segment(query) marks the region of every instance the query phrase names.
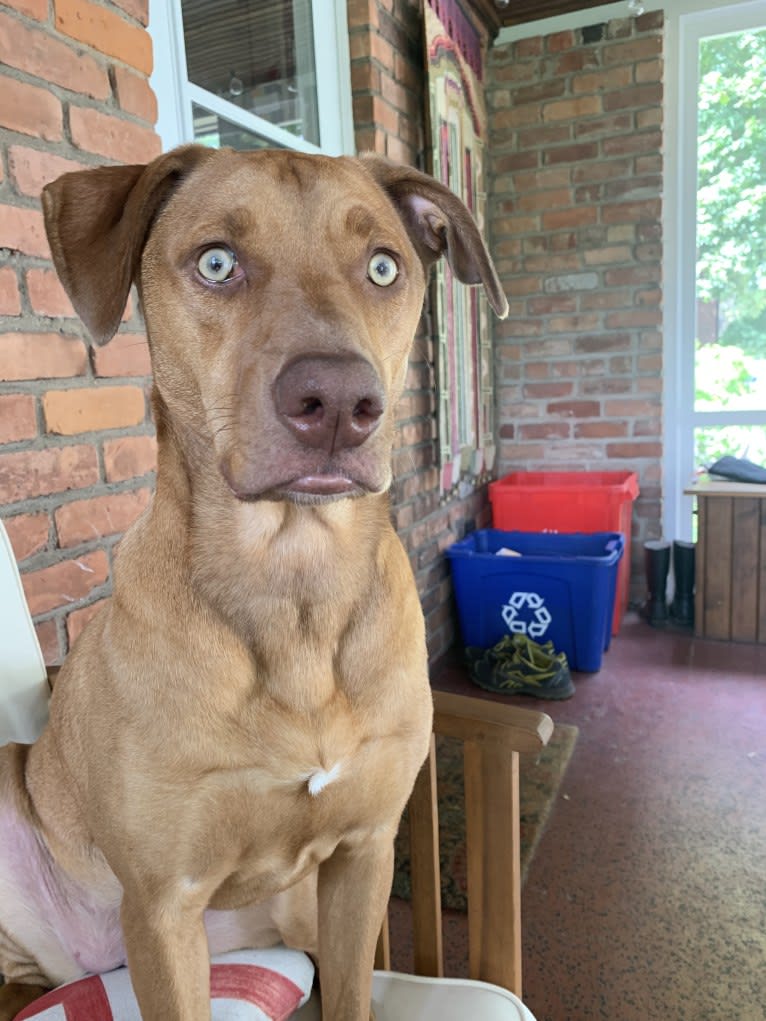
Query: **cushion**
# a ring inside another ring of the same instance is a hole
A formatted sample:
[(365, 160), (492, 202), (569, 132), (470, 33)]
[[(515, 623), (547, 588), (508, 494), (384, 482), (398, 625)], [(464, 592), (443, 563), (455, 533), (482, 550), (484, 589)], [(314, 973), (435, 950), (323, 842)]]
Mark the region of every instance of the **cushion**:
[[(313, 981), (314, 967), (309, 957), (302, 952), (281, 947), (267, 949), (236, 951), (214, 957), (211, 963), (211, 1021), (285, 1021), (309, 998)], [(35, 1001), (17, 1015), (17, 1021), (142, 1021), (127, 968), (120, 968), (102, 975), (86, 977), (59, 987)]]

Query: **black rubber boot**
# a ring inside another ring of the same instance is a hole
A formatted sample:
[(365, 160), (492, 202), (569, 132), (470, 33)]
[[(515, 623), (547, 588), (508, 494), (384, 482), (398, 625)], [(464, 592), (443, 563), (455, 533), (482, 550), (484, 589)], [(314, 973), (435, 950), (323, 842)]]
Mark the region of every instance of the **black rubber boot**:
[(671, 617), (676, 624), (686, 628), (693, 628), (694, 624), (695, 557), (695, 544), (690, 542), (674, 540), (672, 553), (674, 580), (674, 596), (670, 609)]
[(644, 543), (645, 570), (648, 594), (646, 602), (642, 610), (642, 615), (652, 626), (661, 627), (665, 625), (668, 619), (668, 610), (666, 594), (668, 573), (669, 573), (671, 544), (664, 540), (651, 540)]

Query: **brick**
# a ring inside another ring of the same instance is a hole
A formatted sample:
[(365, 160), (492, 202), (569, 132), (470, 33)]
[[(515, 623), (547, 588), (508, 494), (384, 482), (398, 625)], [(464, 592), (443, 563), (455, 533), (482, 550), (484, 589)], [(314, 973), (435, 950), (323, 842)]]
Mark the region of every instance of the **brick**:
[(618, 110), (638, 107), (657, 106), (662, 103), (663, 89), (662, 83), (645, 83), (605, 94), (603, 98), (603, 107), (605, 112), (612, 112)]
[(152, 435), (123, 437), (103, 442), (105, 473), (107, 481), (116, 482), (142, 476), (156, 470), (157, 454), (156, 438)]
[(8, 205), (0, 205), (0, 247), (26, 255), (50, 258), (50, 251), (45, 233), (42, 214), (39, 210)]
[(66, 617), (66, 626), (68, 642), (70, 649), (84, 629), (105, 605), (108, 600), (104, 599), (100, 599), (80, 609), (72, 610)]
[(606, 333), (577, 337), (575, 343), (575, 349), (578, 354), (591, 354), (626, 350), (630, 348), (630, 335), (626, 333), (610, 333)]
[(121, 109), (153, 125), (157, 119), (157, 102), (156, 97), (146, 77), (128, 69), (115, 65), (114, 73), (117, 96)]
[(544, 41), (542, 36), (534, 36), (514, 42), (514, 57), (517, 59), (522, 59), (526, 57), (541, 56), (543, 52)]
[(580, 97), (547, 103), (543, 106), (542, 115), (545, 122), (566, 120), (573, 121), (584, 117), (595, 116), (602, 113), (602, 101), (600, 96), (582, 96)]
[(0, 315), (13, 316), (18, 316), (21, 312), (21, 302), (16, 271), (11, 267), (0, 268)]
[(574, 167), (572, 171), (572, 178), (574, 183), (578, 183), (603, 181), (615, 178), (624, 179), (632, 172), (632, 161), (628, 159), (623, 160), (611, 159)]
[(13, 381), (40, 379), (75, 377), (83, 374), (87, 367), (87, 352), (82, 340), (76, 337), (65, 337), (57, 333), (9, 333), (0, 335), (0, 380)]
[(51, 447), (40, 450), (28, 450), (0, 455), (0, 503), (8, 504), (35, 497), (94, 485), (99, 479), (97, 452), (91, 444), (61, 447)]
[(662, 457), (662, 444), (657, 442), (627, 442), (623, 443), (611, 443), (606, 445), (606, 454), (607, 458), (634, 459), (644, 458), (656, 460)]
[(520, 172), (513, 175), (513, 182), (515, 190), (519, 193), (548, 189), (567, 189), (567, 194), (571, 194), (568, 187), (570, 183), (570, 169), (566, 167), (558, 167), (554, 168), (538, 169)]
[(533, 128), (525, 128), (519, 131), (517, 137), (518, 150), (522, 151), (570, 142), (572, 138), (572, 128), (570, 124), (562, 124), (540, 125)]
[(96, 539), (125, 532), (148, 505), (151, 494), (147, 487), (138, 490), (109, 494), (71, 502), (59, 507), (54, 515), (60, 547), (65, 548)]
[(559, 382), (527, 383), (523, 388), (523, 396), (528, 399), (545, 399), (568, 396), (572, 394), (573, 390), (573, 383), (564, 381)]
[(657, 35), (606, 46), (601, 51), (604, 65), (608, 66), (620, 63), (634, 64), (646, 60), (661, 56), (663, 41), (661, 36)]
[(6, 0), (7, 5), (21, 14), (32, 18), (39, 21), (47, 20), (48, 11), (48, 0)]
[(4, 396), (0, 395), (0, 443), (6, 443), (15, 442), (37, 436), (37, 429), (35, 405), (35, 399), (32, 395), (24, 394), (12, 394)]
[(523, 212), (540, 211), (569, 205), (572, 201), (572, 193), (570, 188), (560, 188), (539, 193), (525, 194), (519, 195), (516, 202), (516, 210)]
[(572, 400), (568, 401), (555, 401), (551, 402), (546, 405), (546, 414), (557, 415), (569, 418), (591, 418), (599, 416), (600, 412), (600, 403), (597, 401)]
[(18, 563), (45, 549), (48, 544), (50, 523), (47, 514), (22, 514), (4, 519), (4, 524), (16, 559)]
[(603, 206), (601, 212), (602, 222), (607, 224), (624, 223), (634, 223), (642, 221), (658, 221), (661, 216), (661, 198), (653, 198), (638, 201), (608, 204)]
[(143, 392), (139, 387), (124, 386), (54, 391), (48, 391), (43, 398), (43, 409), (48, 432), (63, 435), (72, 435), (94, 431), (131, 426), (141, 424), (145, 417), (145, 401)]
[(593, 272), (587, 272), (583, 273), (575, 273), (551, 277), (547, 278), (544, 283), (544, 291), (548, 294), (572, 291), (591, 290), (597, 287), (599, 283), (599, 279), (597, 274)]
[(604, 420), (595, 422), (578, 422), (574, 424), (574, 439), (614, 439), (628, 436), (628, 426), (626, 422), (605, 421)]
[[(633, 69), (631, 65), (615, 67), (607, 70), (602, 70), (576, 75), (572, 78), (572, 90), (574, 94), (597, 92), (610, 92), (614, 90), (627, 90), (626, 87), (633, 84)], [(608, 106), (609, 96), (604, 96), (604, 109), (615, 109)], [(624, 103), (625, 107), (638, 104)]]
[(656, 402), (644, 399), (622, 398), (618, 400), (608, 400), (604, 402), (604, 413), (606, 417), (623, 418), (634, 418), (654, 415), (659, 411)]
[(518, 437), (521, 440), (568, 439), (571, 434), (571, 428), (569, 424), (565, 422), (544, 422), (546, 423), (523, 424), (519, 426)]
[(622, 135), (631, 134), (634, 129), (632, 113), (620, 113), (608, 116), (582, 121), (574, 125), (574, 136), (578, 139), (585, 137), (591, 138), (596, 137), (601, 137), (602, 150), (609, 155), (614, 155), (607, 149), (614, 142), (622, 142)]
[(95, 109), (73, 106), (70, 109), (70, 130), (73, 143), (82, 150), (127, 163), (141, 163), (153, 159), (160, 151), (160, 140), (152, 129)]
[[(542, 119), (542, 107), (538, 104), (529, 104), (519, 107), (501, 111), (493, 116), (493, 127), (496, 132), (508, 132), (516, 128), (539, 124)], [(544, 144), (541, 139), (540, 144)]]
[(566, 93), (566, 81), (559, 78), (540, 81), (530, 85), (520, 85), (510, 90), (511, 104), (515, 106), (552, 99), (558, 99)]
[(62, 110), (60, 101), (48, 90), (3, 76), (0, 91), (0, 127), (40, 138), (46, 141), (57, 141), (63, 138)]
[(30, 612), (34, 615), (49, 612), (59, 607), (69, 605), (85, 598), (95, 589), (106, 582), (109, 572), (108, 558), (104, 551), (99, 550), (82, 556), (74, 560), (66, 560), (42, 569), (22, 574), (21, 579)]
[[(578, 143), (574, 144), (552, 147), (547, 150), (544, 158), (546, 165), (562, 163), (581, 163), (586, 160), (591, 160), (597, 158), (599, 153), (598, 143)], [(582, 168), (582, 173), (587, 173), (586, 168)]]
[(604, 282), (607, 287), (620, 287), (653, 283), (659, 283), (661, 276), (660, 267), (651, 265), (636, 265), (629, 267), (621, 267), (606, 272), (604, 276)]
[(375, 0), (349, 0), (347, 10), (348, 24), (351, 29), (369, 26), (377, 29), (379, 24), (378, 13), (378, 6)]
[(84, 94), (96, 99), (107, 99), (112, 93), (106, 69), (90, 56), (38, 28), (23, 23), (0, 12), (0, 61), (29, 74), (72, 91)]
[(575, 44), (575, 39), (574, 34), (570, 29), (549, 34), (546, 39), (546, 50), (550, 53), (558, 53), (571, 50)]
[(598, 211), (596, 207), (588, 205), (542, 214), (542, 226), (545, 231), (557, 231), (596, 223), (598, 219)]
[(56, 665), (60, 664), (63, 658), (59, 644), (58, 633), (56, 623), (54, 619), (50, 619), (42, 622), (35, 622), (34, 626), (38, 642), (40, 646), (44, 661), (47, 666)]
[(76, 314), (68, 297), (61, 284), (55, 271), (47, 269), (29, 269), (26, 274), (27, 290), (32, 308), (36, 315), (51, 317), (74, 317)]
[(84, 164), (73, 160), (67, 159), (44, 150), (33, 149), (21, 146), (11, 146), (9, 150), (9, 166), (11, 177), (19, 193), (37, 198), (45, 185), (66, 173), (82, 169)]
[(100, 52), (116, 58), (149, 75), (153, 65), (151, 39), (144, 29), (130, 24), (121, 16), (86, 0), (55, 0), (55, 24), (58, 31), (92, 47)]
[(662, 133), (658, 130), (649, 130), (647, 131), (604, 138), (601, 143), (603, 155), (607, 157), (660, 152), (662, 144)]
[(616, 263), (630, 261), (632, 256), (632, 251), (629, 245), (623, 246), (609, 246), (582, 252), (585, 265), (589, 266), (602, 265), (612, 265)]
[(662, 310), (652, 308), (611, 312), (605, 318), (606, 329), (634, 328), (660, 326), (662, 322)]
[(145, 334), (116, 334), (109, 343), (95, 350), (95, 371), (97, 376), (135, 376), (142, 377), (151, 375), (152, 371), (149, 350)]

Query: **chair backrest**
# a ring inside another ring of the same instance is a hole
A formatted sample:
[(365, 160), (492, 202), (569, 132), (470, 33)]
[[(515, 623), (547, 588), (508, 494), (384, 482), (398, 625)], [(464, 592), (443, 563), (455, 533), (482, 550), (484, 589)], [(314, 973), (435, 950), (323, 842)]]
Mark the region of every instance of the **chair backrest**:
[(45, 664), (30, 615), (15, 558), (4, 524), (0, 519), (0, 745), (13, 741), (28, 743), (35, 741), (47, 720), (50, 690), (47, 678)]
[[(548, 714), (481, 698), (434, 690), (434, 733), (457, 738), (463, 742), (466, 830), (469, 978), (498, 984), (521, 998), (521, 890), (519, 794), (519, 752), (537, 752), (548, 742), (554, 727)], [(409, 818), (414, 956), (414, 972), (419, 975), (440, 977), (444, 974), (435, 743), (432, 738), (430, 754), (419, 775), (408, 806)], [(387, 924), (377, 946), (376, 968), (390, 969), (390, 947)]]

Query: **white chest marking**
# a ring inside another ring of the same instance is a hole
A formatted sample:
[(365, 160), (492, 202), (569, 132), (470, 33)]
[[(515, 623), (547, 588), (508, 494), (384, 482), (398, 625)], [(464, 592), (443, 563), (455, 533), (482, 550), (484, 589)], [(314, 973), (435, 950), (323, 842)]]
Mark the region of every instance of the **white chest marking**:
[(309, 793), (313, 796), (317, 796), (324, 788), (337, 779), (341, 771), (341, 762), (336, 762), (330, 770), (319, 769), (309, 774), (306, 778), (307, 780)]

